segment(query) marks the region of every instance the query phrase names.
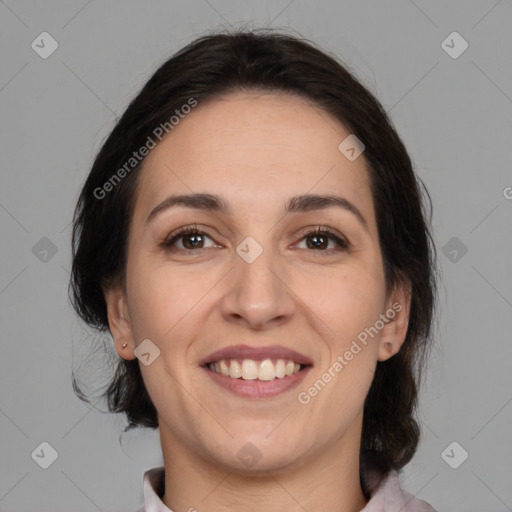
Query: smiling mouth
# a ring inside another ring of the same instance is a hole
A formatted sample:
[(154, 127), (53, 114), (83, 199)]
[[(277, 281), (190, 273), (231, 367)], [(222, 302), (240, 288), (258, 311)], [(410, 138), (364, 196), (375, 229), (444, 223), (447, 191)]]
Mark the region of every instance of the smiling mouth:
[(303, 365), (289, 359), (265, 359), (260, 361), (251, 359), (221, 359), (221, 360), (208, 363), (204, 366), (210, 370), (229, 378), (236, 379), (248, 380), (271, 381), (277, 379), (282, 379), (291, 376), (300, 372), (310, 365)]

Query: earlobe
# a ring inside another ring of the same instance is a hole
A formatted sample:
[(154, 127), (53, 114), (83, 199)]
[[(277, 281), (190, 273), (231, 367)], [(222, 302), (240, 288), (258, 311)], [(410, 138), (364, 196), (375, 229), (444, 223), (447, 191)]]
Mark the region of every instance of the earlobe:
[(114, 346), (120, 357), (129, 360), (136, 358), (134, 354), (135, 346), (133, 338), (131, 324), (129, 316), (124, 292), (120, 286), (104, 289), (104, 296), (107, 307), (107, 311), (110, 330), (114, 341)]
[(399, 282), (396, 286), (387, 303), (387, 308), (384, 314), (388, 321), (386, 322), (381, 334), (378, 358), (379, 361), (385, 361), (398, 353), (405, 340), (408, 328), (411, 298), (410, 282)]

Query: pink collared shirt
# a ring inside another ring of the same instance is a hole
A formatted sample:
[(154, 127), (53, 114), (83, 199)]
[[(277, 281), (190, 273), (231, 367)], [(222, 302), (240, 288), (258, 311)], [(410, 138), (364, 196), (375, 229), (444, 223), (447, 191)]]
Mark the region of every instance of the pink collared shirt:
[[(382, 481), (375, 490), (365, 508), (359, 512), (437, 512), (428, 503), (415, 497), (411, 494), (401, 489), (399, 483), (398, 473), (392, 470)], [(164, 483), (164, 467), (156, 467), (145, 472), (143, 481), (144, 499), (144, 503), (136, 512), (174, 512), (162, 502)]]

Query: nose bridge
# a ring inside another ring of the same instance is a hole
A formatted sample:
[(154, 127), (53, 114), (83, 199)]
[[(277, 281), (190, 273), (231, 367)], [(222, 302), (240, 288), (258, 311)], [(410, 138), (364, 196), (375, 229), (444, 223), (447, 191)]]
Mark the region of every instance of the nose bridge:
[(282, 259), (277, 250), (271, 245), (270, 237), (266, 237), (262, 245), (255, 238), (248, 236), (237, 246), (233, 261), (233, 271), (230, 278), (230, 286), (224, 301), (223, 313), (231, 318), (242, 318), (251, 325), (261, 327), (266, 323), (278, 318), (282, 318), (291, 314), (293, 307), (293, 299), (288, 289), (284, 284), (286, 278)]

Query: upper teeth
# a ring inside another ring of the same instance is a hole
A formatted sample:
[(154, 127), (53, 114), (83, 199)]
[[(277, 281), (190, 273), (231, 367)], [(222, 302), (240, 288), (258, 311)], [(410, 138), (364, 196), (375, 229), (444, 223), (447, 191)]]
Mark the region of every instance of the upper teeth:
[(236, 378), (241, 378), (245, 380), (257, 380), (269, 381), (278, 378), (289, 376), (300, 371), (301, 365), (291, 360), (277, 359), (275, 365), (271, 359), (266, 359), (262, 361), (257, 361), (249, 359), (243, 359), (240, 365), (239, 360), (233, 359), (225, 360), (223, 359), (219, 361), (210, 363), (207, 366), (212, 370), (225, 376)]

